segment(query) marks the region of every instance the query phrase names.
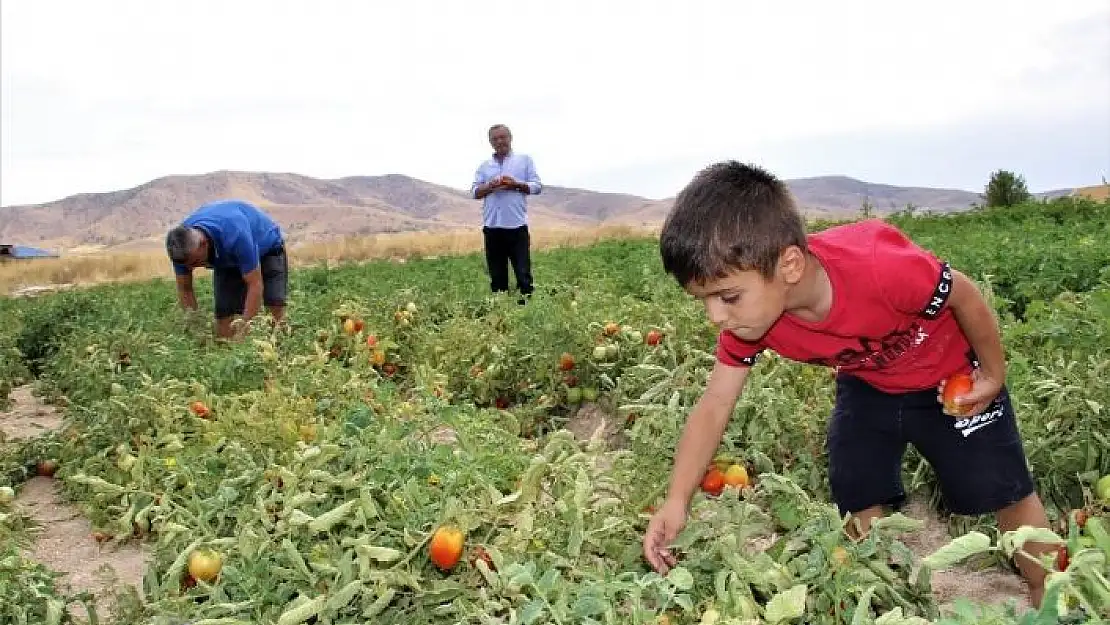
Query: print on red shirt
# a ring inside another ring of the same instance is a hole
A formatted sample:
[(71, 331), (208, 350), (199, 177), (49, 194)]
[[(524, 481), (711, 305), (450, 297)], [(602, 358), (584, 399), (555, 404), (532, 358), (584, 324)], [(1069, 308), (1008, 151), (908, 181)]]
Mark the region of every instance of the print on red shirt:
[(807, 237), (810, 249), (825, 269), (833, 288), (833, 304), (825, 320), (810, 323), (785, 313), (759, 342), (746, 342), (727, 331), (720, 333), (716, 357), (727, 366), (753, 366), (761, 351), (768, 348), (790, 359), (835, 368), (838, 372), (854, 375), (887, 392), (903, 392), (934, 387), (948, 374), (971, 369), (970, 347), (950, 309), (946, 306), (952, 285), (951, 267), (912, 242), (899, 230), (880, 220), (869, 220), (821, 231)]

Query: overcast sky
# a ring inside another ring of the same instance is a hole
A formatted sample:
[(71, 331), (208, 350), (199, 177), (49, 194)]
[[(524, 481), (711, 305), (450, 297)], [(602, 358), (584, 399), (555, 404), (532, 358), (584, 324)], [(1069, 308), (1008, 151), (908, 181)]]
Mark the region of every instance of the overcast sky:
[(4, 0), (0, 8), (2, 87), (0, 205), (42, 202), (73, 194), (128, 188), (164, 175), (202, 173), (221, 169), (294, 172), (319, 177), (400, 173), (459, 188), (467, 187), (478, 163), (490, 153), (485, 129), (497, 121), (513, 128), (515, 149), (531, 154), (545, 183), (662, 197), (675, 193), (697, 169), (718, 158), (734, 158), (763, 164), (785, 177), (843, 174), (874, 182), (981, 190), (990, 172), (1001, 167), (1023, 173), (1033, 191), (1093, 184), (1110, 175), (1110, 0), (903, 2), (829, 0), (762, 2), (555, 1), (475, 4), (456, 0), (362, 1)]

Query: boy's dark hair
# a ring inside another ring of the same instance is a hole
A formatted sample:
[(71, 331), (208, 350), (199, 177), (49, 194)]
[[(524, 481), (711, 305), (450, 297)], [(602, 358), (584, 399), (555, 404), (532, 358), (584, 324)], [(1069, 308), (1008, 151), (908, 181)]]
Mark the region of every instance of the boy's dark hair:
[(758, 167), (731, 160), (713, 164), (700, 171), (678, 195), (663, 225), (660, 240), (660, 249), (664, 269), (682, 285), (725, 277), (731, 270), (756, 270), (766, 279), (772, 278), (781, 251), (792, 245), (807, 250), (805, 224), (786, 185), (768, 172)]

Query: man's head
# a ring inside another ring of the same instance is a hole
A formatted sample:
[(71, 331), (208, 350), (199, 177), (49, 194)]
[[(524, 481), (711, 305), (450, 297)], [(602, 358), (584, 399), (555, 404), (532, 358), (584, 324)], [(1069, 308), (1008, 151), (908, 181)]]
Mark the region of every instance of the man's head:
[(489, 128), (488, 135), (490, 144), (493, 148), (496, 155), (501, 156), (507, 155), (511, 150), (512, 135), (508, 127), (502, 124), (497, 124)]
[(172, 262), (192, 268), (202, 267), (206, 263), (209, 252), (208, 240), (200, 230), (180, 225), (168, 231), (166, 239), (166, 250)]
[(755, 340), (762, 336), (785, 310), (788, 290), (801, 279), (807, 252), (804, 222), (786, 185), (763, 169), (727, 160), (705, 168), (679, 193), (661, 231), (660, 248), (664, 268), (692, 295), (704, 301), (710, 321), (725, 329), (729, 329), (745, 340)]

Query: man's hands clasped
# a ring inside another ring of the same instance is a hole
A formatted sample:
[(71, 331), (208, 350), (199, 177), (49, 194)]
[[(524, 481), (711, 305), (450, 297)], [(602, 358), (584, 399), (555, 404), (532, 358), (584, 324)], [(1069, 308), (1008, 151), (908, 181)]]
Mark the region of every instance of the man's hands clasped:
[(491, 179), (487, 184), (491, 190), (509, 190), (524, 191), (528, 186), (524, 183), (518, 182), (510, 175), (504, 174), (506, 175), (497, 176)]

